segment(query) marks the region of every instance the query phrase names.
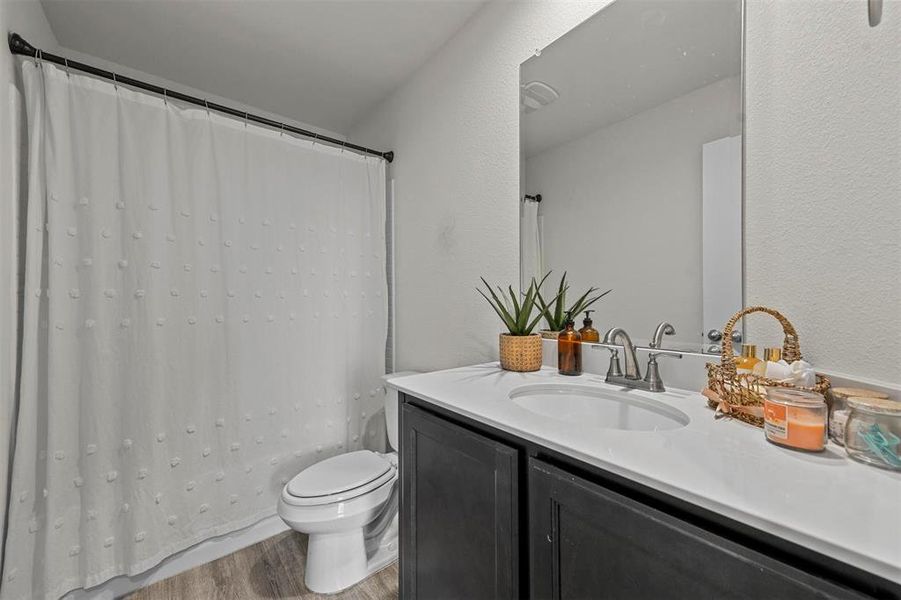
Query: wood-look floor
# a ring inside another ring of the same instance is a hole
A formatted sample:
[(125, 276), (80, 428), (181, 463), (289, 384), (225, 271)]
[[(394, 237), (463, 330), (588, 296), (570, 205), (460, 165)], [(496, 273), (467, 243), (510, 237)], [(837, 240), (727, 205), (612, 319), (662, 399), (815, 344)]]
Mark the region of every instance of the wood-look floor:
[(326, 596), (310, 592), (303, 584), (307, 537), (292, 530), (278, 535), (219, 559), (146, 587), (129, 596), (129, 600), (232, 600), (275, 599), (392, 600), (398, 597), (398, 568), (396, 563), (340, 594)]

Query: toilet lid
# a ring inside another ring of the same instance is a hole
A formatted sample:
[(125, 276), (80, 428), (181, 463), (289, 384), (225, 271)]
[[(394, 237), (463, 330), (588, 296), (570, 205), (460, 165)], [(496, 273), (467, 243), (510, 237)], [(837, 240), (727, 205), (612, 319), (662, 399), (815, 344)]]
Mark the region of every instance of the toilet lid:
[(286, 488), (289, 495), (299, 498), (312, 498), (333, 495), (363, 487), (387, 474), (393, 468), (389, 462), (377, 454), (368, 450), (361, 450), (329, 458), (309, 467), (289, 481)]

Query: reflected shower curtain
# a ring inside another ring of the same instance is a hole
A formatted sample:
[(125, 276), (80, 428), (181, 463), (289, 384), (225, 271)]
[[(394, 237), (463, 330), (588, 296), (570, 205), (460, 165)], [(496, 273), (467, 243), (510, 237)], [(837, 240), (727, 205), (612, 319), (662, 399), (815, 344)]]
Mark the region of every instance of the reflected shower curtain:
[(387, 320), (384, 225), (385, 199), (384, 162), (314, 144), (74, 73), (28, 60), (23, 63), (29, 141), (22, 363), (2, 592), (3, 599), (56, 597), (73, 588), (90, 587), (118, 574), (134, 574), (203, 539), (238, 529), (274, 513), (282, 484), (306, 466), (325, 457), (363, 447), (383, 448), (382, 388)]
[(520, 264), (521, 289), (526, 290), (533, 278), (540, 280), (544, 274), (544, 270), (542, 258), (540, 217), (539, 212), (539, 202), (523, 199), (520, 204)]

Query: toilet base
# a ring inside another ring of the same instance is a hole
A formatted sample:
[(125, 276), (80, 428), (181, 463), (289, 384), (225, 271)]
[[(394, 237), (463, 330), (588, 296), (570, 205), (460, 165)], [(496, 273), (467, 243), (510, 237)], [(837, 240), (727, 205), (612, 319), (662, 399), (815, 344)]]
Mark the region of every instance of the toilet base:
[(338, 533), (316, 534), (309, 534), (304, 582), (309, 591), (324, 594), (337, 593), (358, 583), (367, 577), (389, 566), (397, 560), (398, 550), (396, 526), (391, 528), (376, 544), (365, 538), (363, 528)]

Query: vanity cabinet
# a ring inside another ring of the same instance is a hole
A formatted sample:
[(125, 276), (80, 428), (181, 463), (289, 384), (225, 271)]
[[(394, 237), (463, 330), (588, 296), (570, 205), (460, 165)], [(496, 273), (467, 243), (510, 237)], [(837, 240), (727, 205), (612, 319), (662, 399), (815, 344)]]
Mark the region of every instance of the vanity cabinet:
[(851, 593), (731, 541), (536, 459), (530, 459), (528, 472), (530, 597), (543, 599), (594, 598), (663, 599), (777, 599), (806, 600), (857, 597)]
[(400, 533), (402, 541), (400, 585), (402, 598), (493, 599), (519, 598), (518, 450), (475, 433), (405, 403), (400, 412), (402, 436), (400, 454), (401, 489)]
[(663, 599), (788, 599), (793, 600), (878, 598), (901, 599), (901, 588), (896, 584), (709, 511), (409, 395), (400, 394), (400, 589), (402, 600), (497, 598), (654, 600)]

